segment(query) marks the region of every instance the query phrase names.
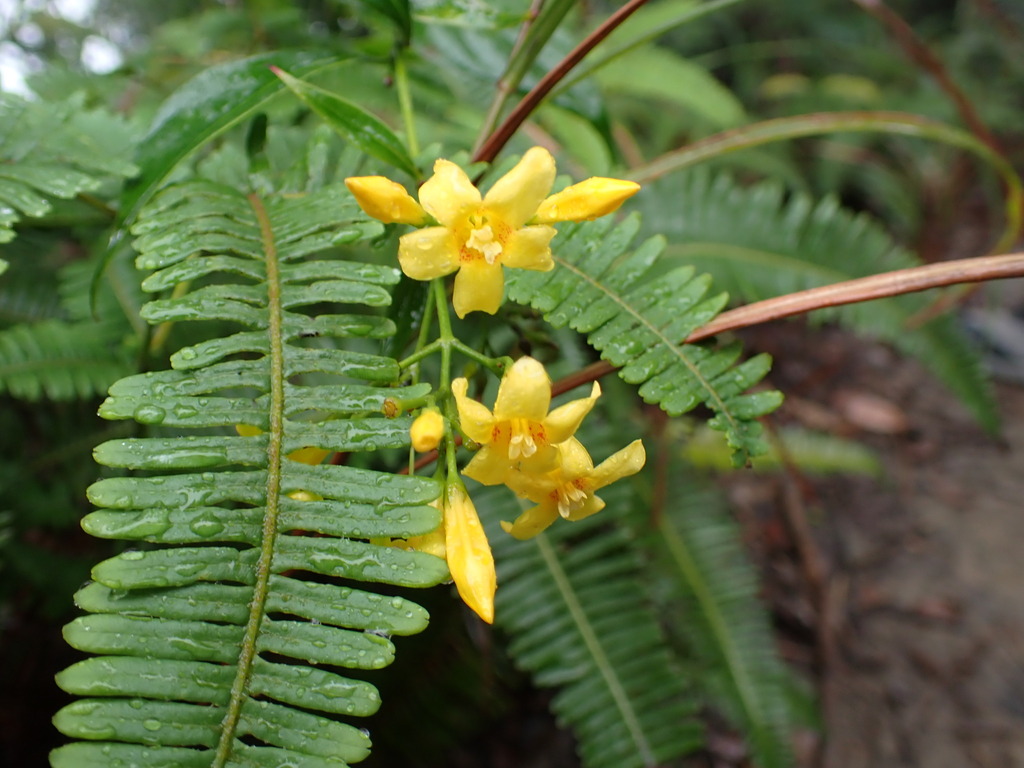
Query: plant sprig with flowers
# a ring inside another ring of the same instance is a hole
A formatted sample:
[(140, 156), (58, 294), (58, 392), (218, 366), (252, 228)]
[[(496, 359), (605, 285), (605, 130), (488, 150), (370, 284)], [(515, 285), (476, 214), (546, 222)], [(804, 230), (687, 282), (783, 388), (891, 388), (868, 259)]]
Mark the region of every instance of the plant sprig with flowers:
[[(533, 147), (483, 195), (459, 166), (446, 159), (436, 160), (433, 176), (420, 187), (417, 200), (401, 185), (382, 176), (350, 177), (345, 183), (365, 213), (385, 223), (413, 225), (419, 228), (400, 237), (397, 257), (403, 273), (414, 280), (431, 281), (432, 304), (438, 318), (439, 338), (428, 344), (422, 338), (418, 349), (400, 365), (407, 369), (435, 352), (441, 355), (441, 368), (434, 399), (421, 410), (409, 433), (415, 451), (439, 451), (436, 474), (443, 488), (438, 504), (444, 520), (438, 532), (397, 543), (444, 556), (460, 596), (485, 622), (493, 623), (496, 577), (493, 556), (476, 509), (459, 474), (456, 434), (479, 449), (460, 473), (485, 485), (504, 485), (536, 505), (512, 523), (501, 521), (506, 531), (519, 539), (537, 535), (560, 517), (573, 521), (597, 512), (605, 505), (594, 492), (618, 479), (640, 471), (646, 456), (638, 439), (595, 468), (589, 454), (574, 435), (600, 395), (600, 386), (594, 382), (590, 395), (551, 410), (551, 380), (543, 365), (532, 357), (492, 359), (459, 341), (453, 333), (443, 278), (455, 272), (452, 306), (460, 319), (473, 312), (498, 313), (504, 297), (504, 268), (548, 271), (554, 268), (551, 246), (558, 222), (591, 220), (614, 212), (640, 188), (634, 181), (594, 177), (551, 195), (556, 173), (555, 159), (544, 147)], [(451, 352), (455, 349), (495, 374), (502, 374), (493, 411), (468, 396), (469, 380), (451, 377)]]

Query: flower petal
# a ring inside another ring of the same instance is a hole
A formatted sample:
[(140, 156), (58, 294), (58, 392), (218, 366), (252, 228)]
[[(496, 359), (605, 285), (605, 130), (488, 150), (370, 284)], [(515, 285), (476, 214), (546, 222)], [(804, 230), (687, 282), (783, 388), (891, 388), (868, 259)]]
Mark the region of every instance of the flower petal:
[(590, 412), (601, 393), (600, 385), (595, 381), (590, 396), (570, 402), (555, 409), (548, 415), (544, 423), (548, 440), (551, 444), (558, 444), (564, 442), (576, 432), (585, 416)]
[(613, 212), (619, 208), (624, 201), (639, 191), (640, 185), (631, 181), (607, 178), (594, 177), (569, 187), (543, 201), (538, 207), (534, 221), (541, 224), (548, 224), (559, 221), (575, 221), (592, 220)]
[(440, 159), (435, 162), (433, 176), (422, 185), (419, 191), (419, 199), (423, 208), (439, 222), (446, 227), (452, 228), (469, 210), (479, 207), (481, 199), (479, 191), (460, 167), (446, 159)]
[(370, 176), (368, 177), (350, 177), (345, 179), (345, 184), (363, 211), (368, 215), (385, 223), (401, 223), (417, 225), (423, 224), (427, 217), (426, 212), (406, 190), (403, 186), (382, 176)]
[(467, 379), (459, 377), (451, 382), (451, 389), (456, 401), (461, 429), (471, 440), (481, 444), (487, 444), (491, 440), (494, 418), (490, 411), (481, 403), (466, 396), (468, 385)]
[(550, 246), (550, 242), (556, 233), (555, 228), (548, 226), (530, 226), (516, 230), (511, 236), (506, 244), (501, 257), (502, 263), (508, 267), (540, 271), (549, 271), (554, 268)]
[(558, 517), (557, 510), (553, 504), (542, 504), (525, 511), (511, 524), (505, 521), (501, 521), (502, 528), (516, 539), (523, 540), (528, 539), (540, 533), (550, 526)]
[(646, 454), (641, 440), (638, 439), (609, 457), (594, 469), (590, 476), (590, 486), (595, 490), (602, 488), (621, 478), (635, 474), (643, 467), (646, 459)]
[(400, 239), (398, 257), (403, 272), (409, 277), (416, 280), (429, 280), (449, 274), (457, 269), (459, 265), (458, 251), (453, 235), (445, 227), (430, 227), (402, 235)]
[(493, 623), (494, 611), (494, 596), (496, 589), (496, 576), (494, 562), (489, 544), (475, 508), (465, 490), (459, 485), (448, 485), (444, 513), (444, 524), (446, 557), (453, 580), (463, 601), (487, 623)]
[(501, 264), (488, 264), (484, 260), (464, 262), (456, 276), (453, 297), (453, 305), (456, 313), (461, 319), (470, 312), (481, 311), (495, 315), (501, 304), (504, 291), (504, 278)]
[(503, 377), (499, 387), (493, 413), (497, 422), (515, 418), (521, 418), (539, 422), (543, 421), (547, 415), (551, 396), (551, 382), (543, 365), (532, 357), (522, 357), (513, 364)]
[(572, 522), (578, 521), (598, 512), (605, 508), (606, 504), (602, 499), (591, 494), (584, 502), (582, 506), (569, 512), (566, 519)]
[(462, 474), (488, 486), (503, 484), (511, 468), (506, 454), (489, 446), (484, 446), (471, 460), (462, 471)]
[(541, 147), (533, 147), (525, 153), (519, 163), (493, 185), (484, 198), (484, 207), (501, 217), (512, 228), (517, 229), (533, 216), (553, 185), (556, 171), (554, 159), (548, 151)]

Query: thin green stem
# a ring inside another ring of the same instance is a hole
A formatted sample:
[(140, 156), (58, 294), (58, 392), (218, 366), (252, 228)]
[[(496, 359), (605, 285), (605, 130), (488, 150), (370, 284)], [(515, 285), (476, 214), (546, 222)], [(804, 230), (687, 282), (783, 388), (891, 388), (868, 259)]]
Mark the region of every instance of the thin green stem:
[(443, 346), (443, 342), (439, 338), (425, 347), (419, 349), (411, 355), (399, 362), (399, 369), (403, 370), (415, 364), (436, 352)]
[(444, 390), (449, 389), (451, 378), (451, 360), (452, 342), (456, 341), (452, 329), (446, 293), (442, 279), (434, 279), (430, 285), (434, 295), (439, 327), (439, 337), (438, 342), (441, 348), (441, 368), (439, 389)]
[(394, 60), (394, 68), (395, 80), (401, 114), (405, 129), (409, 154), (414, 158), (420, 153), (415, 127), (408, 73), (403, 52), (398, 52)]

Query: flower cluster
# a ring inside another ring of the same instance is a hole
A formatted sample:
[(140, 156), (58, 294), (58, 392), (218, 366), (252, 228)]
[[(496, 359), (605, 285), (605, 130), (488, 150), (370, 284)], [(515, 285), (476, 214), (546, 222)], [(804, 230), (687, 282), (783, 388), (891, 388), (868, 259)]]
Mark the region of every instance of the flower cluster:
[(468, 382), (464, 379), (453, 380), (452, 385), (463, 433), (483, 447), (463, 470), (464, 474), (485, 485), (505, 484), (517, 494), (536, 504), (511, 523), (501, 523), (504, 529), (518, 539), (529, 538), (544, 530), (560, 517), (570, 520), (579, 520), (601, 510), (605, 505), (595, 492), (620, 478), (637, 473), (645, 463), (645, 451), (639, 439), (617, 452), (596, 467), (582, 444), (573, 436), (601, 393), (595, 382), (589, 397), (576, 400), (549, 411), (551, 396), (550, 380), (543, 366), (533, 358), (523, 357), (511, 367), (500, 384), (493, 412), (480, 403), (466, 396)]
[(433, 176), (420, 187), (418, 203), (402, 186), (382, 176), (348, 177), (345, 183), (366, 214), (386, 223), (403, 223), (425, 228), (401, 236), (398, 257), (403, 272), (414, 280), (429, 280), (457, 272), (452, 303), (459, 318), (474, 310), (494, 314), (502, 302), (504, 287), (503, 267), (547, 271), (553, 268), (550, 243), (557, 231), (550, 225), (557, 222), (590, 220), (611, 213), (641, 188), (631, 181), (594, 177), (548, 197), (556, 176), (555, 160), (547, 150), (535, 146), (483, 196), (460, 167), (445, 159), (436, 160)]

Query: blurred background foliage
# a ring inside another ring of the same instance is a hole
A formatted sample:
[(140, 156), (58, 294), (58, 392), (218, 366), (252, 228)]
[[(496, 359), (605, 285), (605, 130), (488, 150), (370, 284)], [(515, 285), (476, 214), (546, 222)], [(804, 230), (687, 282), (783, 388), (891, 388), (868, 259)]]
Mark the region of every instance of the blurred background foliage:
[[(4, 651), (1, 763), (37, 765), (57, 739), (47, 720), (63, 700), (50, 676), (75, 656), (60, 643), (59, 626), (75, 614), (69, 597), (113, 546), (84, 536), (77, 522), (89, 509), (83, 490), (101, 471), (90, 459), (91, 447), (130, 428), (100, 421), (94, 414), (107, 385), (129, 372), (164, 367), (138, 314), (142, 301), (128, 241), (114, 239), (120, 197), (162, 102), (190, 79), (216, 65), (264, 52), (301, 48), (346, 60), (313, 76), (314, 81), (377, 114), (400, 133), (401, 113), (392, 73), (397, 61), (409, 69), (423, 167), (440, 154), (468, 159), (513, 51), (528, 2), (508, 0), (421, 0), (405, 18), (401, 2), (340, 0), (172, 0), (135, 4), (114, 0), (0, 0), (0, 117), (0, 165), (21, 160), (25, 137), (9, 126), (30, 124), (103, 138), (103, 164), (80, 157), (81, 184), (40, 196), (44, 204), (4, 223), (16, 234), (0, 247), (8, 268), (0, 280), (0, 621)], [(1024, 107), (1024, 9), (1014, 0), (919, 0), (900, 3), (898, 18), (935, 59), (923, 63), (895, 26), (853, 2), (834, 0), (809, 7), (803, 0), (653, 0), (571, 72), (512, 141), (512, 153), (538, 142), (555, 150), (561, 171), (575, 176), (641, 173), (653, 161), (695, 141), (762, 120), (841, 110), (899, 110), (965, 127), (1020, 166)], [(694, 263), (738, 304), (813, 285), (942, 258), (956, 223), (969, 211), (983, 243), (955, 256), (975, 256), (996, 241), (1004, 223), (997, 174), (954, 146), (878, 133), (820, 135), (721, 155), (655, 182), (637, 200), (645, 233), (669, 238), (664, 264)], [(739, 548), (735, 525), (704, 478), (727, 465), (722, 449), (686, 420), (661, 429), (666, 463), (644, 477), (655, 493), (686, 499), (651, 526), (643, 483), (624, 484), (613, 536), (631, 561), (620, 566), (655, 605), (680, 683), (677, 715), (695, 728), (680, 751), (700, 750), (700, 722), (739, 728), (762, 766), (793, 764), (783, 731), (815, 726), (808, 693), (772, 657), (730, 661), (718, 621), (747, 649), (768, 643), (770, 618), (756, 603), (756, 578)], [(402, 739), (377, 738), (371, 765), (569, 765), (574, 758), (571, 738), (550, 726), (550, 695), (535, 688), (520, 667), (558, 679), (549, 661), (510, 663), (503, 634), (483, 633), (441, 589), (424, 598), (434, 620), (430, 633), (403, 641), (396, 663), (379, 678), (386, 706), (371, 725), (375, 734), (404, 733)], [(947, 317), (910, 334), (903, 324), (930, 301), (906, 298), (878, 308), (830, 313), (820, 321), (836, 322), (920, 357), (988, 428), (997, 416), (978, 356), (955, 320)], [(564, 2), (566, 17), (527, 68), (513, 97), (529, 89), (618, 4)], [(826, 435), (781, 433), (789, 457), (812, 471), (876, 472), (870, 452)], [(282, 170), (318, 127), (298, 101), (285, 95), (265, 105), (274, 138), (265, 162)], [(573, 336), (543, 328), (526, 310), (511, 320), (539, 357), (560, 357), (566, 373), (592, 359)], [(174, 172), (222, 168), (260, 132), (248, 121), (201, 148)], [(636, 418), (637, 404), (615, 380), (608, 423)], [(601, 539), (582, 526), (555, 535), (556, 546)], [(956, 84), (977, 124), (971, 126), (942, 78)], [(732, 261), (722, 255), (760, 250), (775, 260)], [(737, 692), (735, 673), (754, 674), (754, 690)], [(529, 634), (511, 625), (512, 646), (530, 647)], [(500, 563), (513, 570), (516, 555), (496, 545)], [(758, 465), (767, 472), (781, 463), (778, 450)]]

